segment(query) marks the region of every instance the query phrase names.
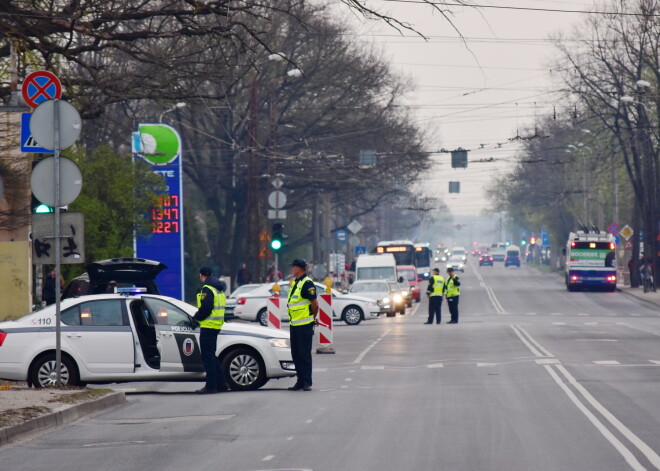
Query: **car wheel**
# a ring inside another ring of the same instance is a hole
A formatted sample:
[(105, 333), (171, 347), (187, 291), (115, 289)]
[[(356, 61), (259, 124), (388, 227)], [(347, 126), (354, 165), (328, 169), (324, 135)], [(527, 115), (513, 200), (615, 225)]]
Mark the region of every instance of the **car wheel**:
[(257, 317), (257, 321), (260, 325), (264, 326), (268, 326), (268, 313), (266, 308), (263, 308), (258, 312)]
[[(34, 361), (29, 372), (29, 382), (36, 388), (40, 388), (57, 385), (56, 360), (54, 353), (49, 353), (38, 358)], [(61, 381), (62, 385), (71, 386), (79, 386), (80, 384), (78, 369), (73, 360), (62, 354), (61, 361)]]
[(355, 306), (349, 306), (344, 309), (342, 316), (342, 320), (348, 325), (358, 325), (363, 319), (363, 312), (359, 307)]
[(239, 348), (229, 352), (222, 360), (223, 371), (227, 382), (231, 390), (255, 390), (261, 387), (268, 381), (264, 364), (260, 355), (250, 348)]
[(396, 315), (396, 311), (392, 312), (388, 312), (387, 314), (387, 317), (395, 317)]

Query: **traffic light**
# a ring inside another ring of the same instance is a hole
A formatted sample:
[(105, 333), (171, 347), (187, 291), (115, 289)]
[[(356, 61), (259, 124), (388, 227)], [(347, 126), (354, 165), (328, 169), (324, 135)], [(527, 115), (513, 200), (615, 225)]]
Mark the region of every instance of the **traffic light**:
[(522, 239), (520, 243), (522, 245), (520, 246), (525, 246), (527, 243), (525, 239)]
[(42, 203), (33, 195), (32, 194), (31, 201), (31, 212), (34, 213), (52, 213), (54, 212), (54, 208), (49, 206)]
[(283, 248), (284, 244), (284, 240), (286, 237), (284, 233), (283, 234), (284, 228), (284, 224), (278, 222), (273, 224), (271, 230), (271, 238), (270, 247), (271, 251), (275, 252), (279, 252)]
[(535, 245), (536, 243), (536, 238), (535, 236), (531, 236), (530, 239), (530, 245)]

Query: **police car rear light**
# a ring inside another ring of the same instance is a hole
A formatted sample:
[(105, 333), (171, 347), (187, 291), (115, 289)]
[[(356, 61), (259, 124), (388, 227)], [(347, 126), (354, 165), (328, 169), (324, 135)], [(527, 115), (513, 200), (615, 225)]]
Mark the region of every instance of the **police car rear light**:
[(237, 305), (244, 305), (246, 302), (246, 298), (239, 298), (236, 302)]
[(0, 331), (0, 346), (2, 346), (8, 334), (6, 332)]

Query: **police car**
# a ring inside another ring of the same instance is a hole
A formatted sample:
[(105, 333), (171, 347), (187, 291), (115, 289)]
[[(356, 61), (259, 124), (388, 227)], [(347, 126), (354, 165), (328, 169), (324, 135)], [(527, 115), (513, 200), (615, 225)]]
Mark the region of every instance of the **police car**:
[[(61, 321), (62, 383), (69, 385), (96, 383), (140, 381), (202, 381), (205, 376), (201, 361), (199, 341), (199, 328), (194, 328), (191, 318), (197, 310), (193, 306), (166, 296), (141, 294), (132, 289), (130, 293), (93, 295), (63, 300), (61, 304)], [(254, 390), (264, 385), (269, 379), (295, 376), (295, 367), (292, 360), (288, 332), (257, 326), (225, 323), (219, 336), (217, 353), (230, 388), (234, 390)], [(56, 325), (55, 304), (17, 320), (0, 323), (0, 379), (24, 381), (37, 388), (56, 384)]]

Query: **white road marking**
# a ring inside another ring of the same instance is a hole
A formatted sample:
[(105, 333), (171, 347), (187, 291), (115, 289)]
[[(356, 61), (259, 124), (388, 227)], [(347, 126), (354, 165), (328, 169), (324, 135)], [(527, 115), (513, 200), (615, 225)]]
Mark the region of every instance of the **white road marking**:
[(529, 312), (531, 313), (526, 313), (526, 315), (531, 316), (535, 316), (538, 314), (534, 312)]
[(368, 353), (373, 348), (383, 339), (389, 334), (392, 329), (387, 329), (378, 339), (373, 342), (364, 350), (363, 350), (353, 362), (355, 364), (359, 364)]
[(328, 368), (313, 368), (313, 372), (327, 372), (328, 370)]
[(309, 419), (304, 422), (307, 424), (309, 424), (313, 422), (313, 419)]
[(261, 460), (264, 461), (269, 461), (273, 459), (274, 457), (274, 455), (269, 455), (265, 457)]
[(381, 370), (385, 368), (385, 366), (383, 365), (363, 365), (362, 367), (361, 365), (361, 370)]
[(656, 365), (660, 365), (660, 361), (654, 360), (650, 360), (648, 361)]
[(540, 357), (553, 357), (555, 356), (551, 353), (532, 338), (520, 325), (512, 324), (511, 326), (521, 340), (532, 352), (535, 356)]
[(554, 313), (550, 313), (551, 316), (561, 316), (564, 314), (555, 312)]
[(552, 325), (559, 326), (567, 325), (567, 323), (565, 322), (553, 322)]
[(477, 363), (477, 367), (493, 367), (499, 365), (496, 363)]
[(600, 323), (596, 322), (585, 322), (584, 325), (597, 325)]
[(620, 365), (620, 362), (613, 360), (599, 360), (597, 361), (593, 361), (594, 364), (599, 365)]
[(435, 364), (431, 364), (427, 365), (427, 368), (442, 368), (444, 367), (443, 363), (433, 363)]
[(637, 460), (629, 449), (608, 430), (605, 426), (590, 410), (585, 407), (571, 390), (566, 385), (553, 369), (550, 365), (543, 366), (558, 385), (576, 406), (590, 421), (596, 428), (614, 447), (623, 457), (628, 464), (636, 471), (641, 471), (645, 470), (641, 463)]
[(614, 339), (591, 339), (586, 338), (582, 339), (574, 339), (574, 341), (591, 342), (617, 342), (620, 340)]
[(349, 378), (345, 378), (345, 380), (343, 381), (348, 382), (352, 381), (352, 378), (348, 377)]
[(590, 314), (586, 313), (578, 313), (578, 316), (590, 316)]
[(637, 313), (631, 313), (633, 314), (629, 314), (633, 317), (641, 317), (641, 314)]
[(535, 360), (536, 363), (540, 365), (554, 364), (558, 364), (561, 362), (557, 359), (551, 358), (546, 358), (542, 359), (539, 359)]
[(286, 441), (287, 440), (288, 441), (291, 441), (295, 438), (293, 436), (287, 437)]
[(146, 441), (138, 440), (131, 440), (133, 441), (113, 442), (103, 442), (99, 443), (87, 444), (82, 445), (82, 447), (90, 447), (88, 448), (98, 447), (115, 446), (120, 445), (124, 446), (125, 445), (133, 445), (146, 444), (147, 442)]

